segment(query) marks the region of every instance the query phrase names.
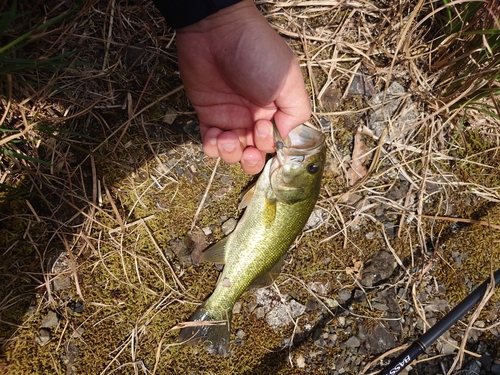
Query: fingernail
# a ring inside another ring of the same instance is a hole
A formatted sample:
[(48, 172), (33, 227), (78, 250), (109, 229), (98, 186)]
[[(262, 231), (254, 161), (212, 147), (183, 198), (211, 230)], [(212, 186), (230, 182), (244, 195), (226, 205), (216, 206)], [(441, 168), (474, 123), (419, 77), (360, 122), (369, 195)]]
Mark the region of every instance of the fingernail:
[(253, 160), (242, 160), (242, 163), (246, 165), (246, 166), (253, 167), (257, 165), (257, 161)]
[(256, 131), (259, 137), (266, 138), (270, 133), (270, 129), (268, 126), (261, 124), (260, 124), (256, 126)]
[(223, 143), (221, 146), (225, 151), (230, 152), (234, 151), (237, 145), (236, 143)]
[(216, 145), (217, 143), (217, 138), (209, 138), (208, 141), (209, 144), (212, 145)]

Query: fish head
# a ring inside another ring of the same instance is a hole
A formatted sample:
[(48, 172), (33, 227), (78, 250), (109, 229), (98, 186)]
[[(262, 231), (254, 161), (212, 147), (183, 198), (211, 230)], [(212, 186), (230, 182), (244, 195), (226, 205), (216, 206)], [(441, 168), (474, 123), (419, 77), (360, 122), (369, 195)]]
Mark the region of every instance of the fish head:
[(304, 200), (309, 198), (316, 199), (319, 192), (322, 175), (325, 163), (326, 155), (325, 137), (323, 133), (304, 125), (300, 125), (293, 129), (284, 140), (277, 136), (276, 146), (277, 152), (271, 165), (270, 174), (270, 182), (271, 188), (277, 200), (288, 203), (293, 203)]

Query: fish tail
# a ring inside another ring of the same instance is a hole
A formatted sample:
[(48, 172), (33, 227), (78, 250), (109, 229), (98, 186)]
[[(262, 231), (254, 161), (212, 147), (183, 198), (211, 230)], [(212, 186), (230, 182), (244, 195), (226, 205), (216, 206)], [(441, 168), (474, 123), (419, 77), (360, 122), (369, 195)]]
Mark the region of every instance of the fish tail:
[(207, 310), (203, 305), (194, 312), (180, 332), (177, 341), (185, 345), (193, 345), (202, 342), (207, 350), (212, 354), (216, 354), (225, 357), (229, 349), (230, 331), (231, 311), (223, 312)]

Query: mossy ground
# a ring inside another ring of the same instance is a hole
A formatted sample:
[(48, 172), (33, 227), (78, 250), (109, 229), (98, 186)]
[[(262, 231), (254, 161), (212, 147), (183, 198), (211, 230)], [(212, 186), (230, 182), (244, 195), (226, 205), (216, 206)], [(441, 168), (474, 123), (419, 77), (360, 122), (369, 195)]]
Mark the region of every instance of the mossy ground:
[[(341, 195), (349, 190), (345, 177), (353, 147), (353, 134), (369, 112), (367, 100), (358, 96), (318, 95), (331, 86), (344, 93), (360, 50), (368, 53), (379, 66), (371, 66), (376, 90), (383, 90), (391, 54), (369, 49), (369, 37), (356, 37), (357, 23), (384, 24), (385, 15), (371, 8), (352, 12), (307, 8), (314, 18), (307, 24), (319, 39), (336, 35), (344, 44), (340, 53), (335, 44), (320, 43), (291, 22), (289, 42), (302, 63), (311, 94), (318, 101), (314, 118), (330, 120), (328, 161), (318, 205), (327, 214), (322, 225), (301, 235), (287, 257), (282, 274), (273, 287), (304, 305), (329, 304), (345, 289), (352, 291), (361, 287), (355, 270), (378, 250), (391, 248), (403, 263), (386, 283), (365, 290), (367, 298), (350, 305), (351, 325), (339, 330), (336, 345), (318, 346), (316, 337), (337, 330), (342, 311), (335, 315), (320, 307), (311, 308), (294, 323), (276, 331), (254, 313), (255, 297), (250, 290), (241, 297), (242, 310), (233, 316), (231, 338), (241, 329), (245, 334), (239, 345), (232, 343), (229, 358), (213, 357), (201, 348), (178, 346), (174, 326), (185, 320), (213, 290), (220, 270), (212, 264), (190, 264), (174, 244), (184, 244), (188, 250), (200, 245), (200, 238), (190, 235), (192, 224), (212, 173), (217, 168), (207, 196), (194, 225), (196, 231), (210, 227), (211, 234), (201, 236), (208, 244), (222, 238), (221, 223), (242, 214), (237, 208), (240, 194), (252, 180), (236, 165), (219, 164), (202, 154), (195, 115), (181, 89), (159, 102), (157, 98), (180, 87), (171, 32), (149, 2), (139, 5), (93, 2), (72, 19), (73, 33), (64, 34), (65, 48), (80, 48), (80, 57), (93, 67), (58, 71), (53, 93), (42, 89), (26, 105), (26, 80), (35, 78), (29, 75), (14, 76), (14, 106), (5, 123), (15, 129), (42, 120), (52, 131), (32, 130), (18, 147), (25, 153), (52, 163), (48, 166), (3, 157), (1, 179), (9, 184), (0, 197), (0, 315), (1, 327), (0, 370), (10, 374), (100, 373), (215, 374), (332, 374), (353, 352), (343, 344), (362, 327), (372, 331), (387, 315), (371, 307), (370, 298), (379, 290), (408, 291), (399, 300), (403, 329), (396, 342), (417, 338), (420, 333), (418, 311), (437, 297), (455, 305), (500, 266), (500, 231), (487, 224), (500, 225), (498, 123), (469, 113), (467, 126), (444, 127), (437, 121), (425, 122), (397, 144), (386, 144), (370, 178), (349, 198)], [(497, 290), (478, 317), (488, 326), (498, 323), (500, 296)], [(36, 339), (48, 310), (58, 313), (58, 325), (50, 328), (51, 339), (42, 347)], [(403, 61), (390, 78), (403, 82), (416, 101), (419, 95)], [(493, 358), (499, 359), (498, 328), (479, 333)], [(391, 187), (407, 181), (403, 173), (414, 183), (401, 198), (388, 198)], [(292, 16), (305, 10), (298, 6), (270, 20), (281, 27)], [(132, 46), (146, 46), (140, 61), (133, 64), (126, 60)], [(317, 281), (330, 286), (326, 297), (312, 292), (309, 284)], [(70, 276), (71, 286), (58, 290), (53, 287), (56, 277)], [(358, 372), (377, 356), (367, 354), (351, 367)], [(69, 257), (62, 271), (54, 268), (62, 253)], [(177, 113), (173, 125), (162, 122), (165, 112)], [(457, 340), (463, 335), (464, 327), (459, 324), (450, 331)], [(36, 79), (50, 83), (53, 72), (41, 72)], [(111, 11), (115, 16), (112, 39), (107, 39)], [(52, 47), (63, 36), (55, 34), (43, 42)], [(424, 100), (417, 102), (423, 118), (430, 108)], [(427, 295), (420, 306), (413, 306), (413, 295)], [(480, 220), (481, 224), (454, 222), (453, 218)], [(367, 148), (377, 147), (378, 141), (365, 137)], [(395, 233), (387, 234), (386, 223), (394, 223)], [(385, 42), (393, 46), (396, 35), (390, 34)], [(55, 108), (70, 117), (55, 116)], [(308, 46), (308, 61), (303, 49), (305, 42)], [(365, 164), (370, 165), (374, 155), (370, 154)]]

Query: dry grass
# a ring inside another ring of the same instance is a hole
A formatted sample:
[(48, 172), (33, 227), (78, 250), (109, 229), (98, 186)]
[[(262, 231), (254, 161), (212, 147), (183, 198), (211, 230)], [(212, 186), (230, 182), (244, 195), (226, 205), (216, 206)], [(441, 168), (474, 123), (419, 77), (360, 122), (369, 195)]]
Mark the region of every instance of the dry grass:
[[(343, 364), (341, 359), (354, 356), (343, 344), (364, 325), (370, 328), (404, 318), (403, 330), (396, 335), (398, 345), (421, 334), (428, 322), (445, 313), (430, 311), (437, 296), (454, 305), (499, 266), (500, 137), (498, 120), (456, 104), (471, 92), (468, 88), (445, 101), (439, 96), (437, 72), (433, 70), (430, 31), (422, 21), (438, 4), (423, 0), (403, 4), (324, 0), (291, 2), (257, 1), (267, 19), (297, 53), (313, 102), (313, 123), (329, 134), (329, 158), (319, 205), (324, 219), (319, 227), (305, 231), (291, 251), (276, 289), (303, 304), (315, 303), (319, 305), (278, 332), (256, 317), (254, 296), (249, 292), (242, 297), (243, 310), (234, 316), (233, 331), (244, 330), (244, 345), (236, 346), (231, 357), (224, 360), (175, 344), (176, 328), (212, 290), (219, 272), (211, 265), (191, 265), (186, 254), (222, 237), (221, 224), (230, 217), (238, 217), (238, 195), (251, 179), (238, 168), (205, 157), (201, 151), (195, 115), (183, 93), (177, 70), (173, 34), (149, 1), (137, 4), (89, 1), (77, 12), (37, 38), (23, 53), (33, 59), (75, 51), (73, 67), (12, 73), (2, 82), (1, 105), (4, 111), (0, 128), (18, 132), (1, 134), (0, 147), (9, 143), (23, 158), (0, 155), (0, 248), (3, 260), (0, 266), (1, 367), (7, 373), (178, 373), (211, 371), (218, 374), (301, 373), (333, 373), (343, 367), (350, 372), (373, 371), (382, 362), (377, 353), (359, 357), (359, 363)], [(484, 329), (460, 323), (449, 332), (461, 355), (441, 358), (437, 346), (429, 349), (429, 367), (440, 361), (448, 372), (465, 352), (477, 357), (476, 346), (459, 347), (463, 336), (482, 341), (493, 358), (500, 359), (498, 316), (500, 297), (497, 290), (473, 317), (485, 323)], [(400, 268), (381, 286), (367, 287), (360, 283), (361, 266), (381, 247), (392, 252)], [(379, 291), (394, 290), (401, 313), (396, 318), (374, 309), (370, 301)], [(337, 320), (347, 314), (335, 308), (337, 296), (343, 290), (362, 289), (369, 298), (353, 303), (344, 326)], [(42, 322), (50, 310), (57, 313), (58, 319), (45, 346), (39, 346)], [(59, 3), (43, 2), (29, 14), (40, 18), (66, 11)], [(334, 328), (339, 336), (334, 346), (318, 346), (307, 334), (309, 327), (313, 338)], [(396, 104), (393, 113), (382, 115), (383, 131), (374, 129), (369, 120), (390, 103)], [(309, 287), (314, 282), (329, 284), (328, 295), (319, 294)], [(396, 81), (405, 89), (397, 94), (388, 89)], [(349, 184), (354, 164), (358, 180)], [(425, 374), (425, 362), (413, 367)], [(492, 97), (480, 99), (494, 107)], [(365, 88), (353, 96), (353, 86)], [(372, 93), (380, 93), (378, 102), (371, 99)]]

